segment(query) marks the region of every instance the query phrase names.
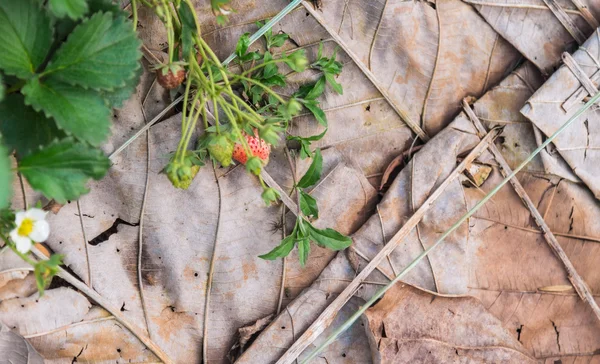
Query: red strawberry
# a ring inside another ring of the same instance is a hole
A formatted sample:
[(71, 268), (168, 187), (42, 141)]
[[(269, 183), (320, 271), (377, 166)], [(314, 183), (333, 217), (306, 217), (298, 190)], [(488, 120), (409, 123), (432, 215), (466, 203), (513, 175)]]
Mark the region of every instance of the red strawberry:
[(183, 67), (177, 66), (168, 66), (157, 70), (157, 79), (160, 85), (168, 89), (173, 89), (178, 87), (182, 83), (185, 78), (185, 71)]
[[(261, 159), (264, 165), (268, 164), (271, 146), (263, 140), (258, 137), (258, 131), (254, 130), (255, 136), (251, 136), (244, 132), (241, 133), (245, 138), (253, 156), (255, 156)], [(248, 159), (248, 157), (244, 148), (241, 143), (236, 143), (233, 151), (232, 158), (240, 163), (245, 164)]]

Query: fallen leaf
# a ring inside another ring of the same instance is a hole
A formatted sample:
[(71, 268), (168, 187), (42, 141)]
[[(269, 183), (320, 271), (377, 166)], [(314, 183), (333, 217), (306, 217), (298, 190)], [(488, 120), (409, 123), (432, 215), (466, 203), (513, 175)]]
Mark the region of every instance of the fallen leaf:
[(36, 351), (23, 337), (12, 331), (4, 324), (0, 323), (0, 363), (5, 364), (44, 364), (44, 359)]
[(499, 363), (535, 363), (536, 361), (503, 325), (501, 321), (488, 312), (482, 303), (471, 297), (445, 297), (426, 292), (402, 283), (398, 283), (386, 293), (378, 303), (365, 312), (365, 320), (368, 324), (369, 338), (372, 342), (374, 363), (396, 363), (400, 362), (423, 363), (464, 362)]

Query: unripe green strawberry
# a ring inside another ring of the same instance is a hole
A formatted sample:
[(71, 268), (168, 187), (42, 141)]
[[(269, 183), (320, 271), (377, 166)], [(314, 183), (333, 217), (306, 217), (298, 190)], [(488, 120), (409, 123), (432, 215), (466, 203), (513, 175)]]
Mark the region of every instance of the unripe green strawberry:
[(226, 167), (230, 165), (232, 161), (232, 156), (234, 148), (234, 143), (225, 135), (217, 135), (212, 138), (208, 144), (207, 148), (209, 153), (212, 158), (218, 162), (224, 167)]
[[(255, 129), (255, 136), (251, 136), (244, 132), (242, 132), (242, 136), (245, 138), (248, 145), (253, 156), (258, 157), (261, 161), (264, 166), (268, 163), (271, 149), (271, 146), (263, 140), (258, 137), (258, 133)], [(232, 158), (238, 162), (244, 164), (248, 161), (248, 156), (244, 148), (241, 143), (236, 143), (234, 148)]]

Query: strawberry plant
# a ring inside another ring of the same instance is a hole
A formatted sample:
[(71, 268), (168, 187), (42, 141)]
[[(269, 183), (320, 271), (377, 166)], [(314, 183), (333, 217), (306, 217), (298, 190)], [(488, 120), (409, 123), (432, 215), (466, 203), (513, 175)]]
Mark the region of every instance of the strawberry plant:
[[(140, 43), (127, 14), (108, 0), (23, 0), (18, 1), (2, 0), (0, 4), (0, 239), (17, 254), (33, 265), (40, 292), (48, 284), (60, 265), (60, 255), (53, 255), (47, 260), (34, 261), (28, 254), (32, 244), (42, 242), (48, 237), (49, 229), (44, 219), (46, 213), (37, 208), (15, 213), (9, 206), (12, 190), (12, 177), (16, 171), (35, 189), (49, 199), (62, 203), (76, 199), (88, 191), (85, 184), (91, 179), (102, 179), (111, 164), (99, 147), (109, 136), (111, 109), (120, 106), (135, 90), (141, 74)], [(16, 164), (10, 161), (11, 155), (15, 158)]]
[[(271, 147), (277, 144), (286, 132), (293, 118), (304, 108), (313, 115), (320, 124), (327, 127), (327, 118), (318, 101), (328, 85), (337, 93), (343, 93), (342, 86), (334, 79), (342, 72), (342, 64), (336, 60), (335, 51), (331, 57), (324, 56), (323, 44), (320, 44), (316, 60), (310, 63), (303, 49), (277, 54), (276, 49), (284, 45), (289, 35), (282, 33), (274, 35), (271, 28), (257, 23), (263, 30), (266, 51), (250, 51), (252, 39), (249, 33), (242, 35), (235, 48), (236, 67), (228, 67), (228, 60), (222, 63), (203, 38), (194, 8), (189, 0), (171, 1), (156, 0), (148, 3), (165, 25), (169, 41), (167, 62), (156, 67), (159, 81), (165, 88), (179, 87), (184, 96), (182, 123), (182, 135), (177, 149), (163, 171), (175, 187), (187, 189), (207, 157), (214, 163), (228, 168), (234, 161), (246, 166), (247, 171), (257, 176), (263, 188), (262, 198), (267, 205), (276, 202), (280, 196), (276, 190), (267, 186), (261, 176), (262, 169), (268, 164)], [(308, 172), (295, 187), (301, 209), (295, 229), (275, 250), (261, 257), (267, 260), (285, 256), (297, 245), (300, 254), (300, 260), (303, 266), (308, 256), (311, 241), (321, 246), (337, 250), (350, 246), (351, 240), (332, 229), (320, 230), (311, 225), (310, 218), (318, 218), (317, 201), (303, 190), (317, 183), (320, 177), (322, 157), (319, 151), (312, 153), (310, 144), (325, 136), (325, 132), (310, 137), (288, 136), (289, 139), (300, 143), (300, 158), (314, 158)], [(287, 85), (289, 75), (303, 72), (310, 68), (321, 74), (317, 81), (302, 86), (289, 97), (279, 91)], [(219, 17), (232, 10), (222, 1), (212, 1), (213, 10)], [(192, 136), (199, 122), (204, 130), (195, 148), (190, 148)], [(184, 83), (182, 68), (187, 76)]]

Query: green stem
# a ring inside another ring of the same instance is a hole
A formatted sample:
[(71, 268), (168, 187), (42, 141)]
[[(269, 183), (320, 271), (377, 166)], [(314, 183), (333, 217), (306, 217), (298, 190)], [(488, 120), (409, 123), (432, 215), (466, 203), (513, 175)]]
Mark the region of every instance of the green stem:
[[(188, 125), (187, 135), (184, 142), (184, 151), (187, 150), (187, 146), (188, 146), (192, 136), (198, 120), (201, 114), (204, 109), (204, 105), (205, 101), (203, 94), (200, 100), (200, 104), (201, 104), (198, 108), (193, 120), (192, 121), (191, 125)], [(185, 153), (182, 156), (181, 162), (183, 163), (183, 156)], [(194, 104), (198, 101), (196, 100), (195, 100)]]
[(464, 222), (469, 218), (482, 206), (488, 201), (505, 185), (513, 178), (560, 134), (574, 122), (581, 115), (600, 99), (600, 92), (593, 97), (569, 119), (553, 134), (536, 149), (517, 167), (480, 201), (447, 230), (435, 243), (425, 250), (418, 256), (391, 281), (385, 286), (380, 289), (358, 310), (338, 328), (317, 348), (313, 351), (303, 360), (301, 364), (307, 363), (331, 343), (335, 341), (340, 334), (344, 332), (370, 307), (432, 251), (446, 238), (452, 233)]
[(138, 16), (137, 4), (136, 1), (138, 0), (131, 0), (132, 13), (133, 17), (133, 30), (135, 31), (137, 30)]

